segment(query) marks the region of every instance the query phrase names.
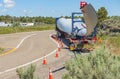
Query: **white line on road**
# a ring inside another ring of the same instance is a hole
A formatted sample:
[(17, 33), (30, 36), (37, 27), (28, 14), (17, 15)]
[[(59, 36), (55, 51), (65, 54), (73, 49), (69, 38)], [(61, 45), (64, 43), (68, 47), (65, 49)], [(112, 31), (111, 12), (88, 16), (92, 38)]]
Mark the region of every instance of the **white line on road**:
[[(40, 57), (42, 58), (39, 58), (30, 62), (27, 63), (13, 68), (6, 70), (2, 72), (0, 72), (0, 75), (11, 71), (15, 70), (19, 68), (24, 67), (31, 64), (36, 62), (39, 61), (45, 57)], [(46, 57), (47, 57), (53, 54), (58, 50), (56, 49), (54, 50), (50, 53), (45, 56)], [(51, 38), (51, 35), (53, 34), (49, 35), (49, 37), (53, 42), (57, 44), (58, 47), (59, 45), (56, 41)], [(27, 38), (30, 37), (29, 35), (28, 37), (26, 37), (23, 41)], [(21, 45), (21, 42), (20, 43)], [(18, 45), (18, 47), (19, 47), (19, 46)]]
[(18, 45), (14, 48), (2, 54), (0, 54), (0, 56), (3, 56), (9, 54), (13, 52), (20, 47), (21, 44), (28, 38), (34, 35), (35, 35), (37, 34), (32, 34), (30, 35), (29, 35), (22, 39)]
[(15, 47), (17, 48), (21, 47), (20, 46), (24, 41), (26, 39), (34, 35), (35, 35), (37, 34), (32, 34), (30, 35), (29, 35), (21, 40), (20, 43)]

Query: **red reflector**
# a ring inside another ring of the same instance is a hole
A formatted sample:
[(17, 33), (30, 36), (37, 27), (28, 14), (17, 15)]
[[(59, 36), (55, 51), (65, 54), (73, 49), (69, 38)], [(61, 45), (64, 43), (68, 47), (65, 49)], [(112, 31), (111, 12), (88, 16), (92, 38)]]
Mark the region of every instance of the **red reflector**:
[(95, 42), (97, 39), (97, 37), (95, 35), (93, 39)]
[(80, 6), (81, 8), (85, 6), (86, 5), (88, 4), (84, 1), (85, 2), (81, 1), (80, 4)]

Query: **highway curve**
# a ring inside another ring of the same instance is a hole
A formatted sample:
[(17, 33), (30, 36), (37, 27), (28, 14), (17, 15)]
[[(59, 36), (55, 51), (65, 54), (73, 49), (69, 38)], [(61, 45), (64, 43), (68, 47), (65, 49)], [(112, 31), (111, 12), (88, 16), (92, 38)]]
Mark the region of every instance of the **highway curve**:
[[(27, 63), (31, 63), (31, 62), (44, 56), (45, 55), (47, 55), (53, 51), (57, 48), (57, 46), (51, 39), (50, 41), (49, 35), (55, 32), (53, 31), (43, 31), (39, 32), (30, 32), (20, 33), (10, 34), (0, 35), (0, 47), (3, 47), (9, 49), (9, 50), (16, 47), (18, 48), (14, 51), (8, 54), (1, 56), (0, 57), (0, 79), (19, 79), (15, 69), (14, 68), (18, 67)], [(55, 58), (55, 54), (53, 54), (48, 57), (47, 58), (47, 62), (48, 64), (44, 66), (43, 64), (42, 66), (42, 60), (35, 62), (36, 66), (36, 75), (40, 76), (43, 79), (48, 79), (49, 67), (51, 67), (54, 72), (53, 75), (55, 79), (62, 79), (60, 78), (63, 72), (65, 71), (64, 66), (66, 60), (70, 58), (70, 57), (66, 50), (62, 50), (60, 54), (59, 58)]]

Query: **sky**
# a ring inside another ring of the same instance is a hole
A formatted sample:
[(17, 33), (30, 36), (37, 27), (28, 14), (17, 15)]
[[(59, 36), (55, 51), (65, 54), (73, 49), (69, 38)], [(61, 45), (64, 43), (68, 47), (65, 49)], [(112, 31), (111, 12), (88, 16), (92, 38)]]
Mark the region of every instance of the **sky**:
[(71, 13), (74, 12), (81, 12), (80, 9), (80, 1), (86, 1), (88, 3), (92, 4), (96, 11), (101, 7), (105, 7), (107, 9), (109, 17), (110, 16), (120, 16), (120, 0), (0, 0), (0, 15), (4, 15), (19, 16), (47, 16), (51, 17), (50, 16), (54, 17), (65, 16), (71, 16)]

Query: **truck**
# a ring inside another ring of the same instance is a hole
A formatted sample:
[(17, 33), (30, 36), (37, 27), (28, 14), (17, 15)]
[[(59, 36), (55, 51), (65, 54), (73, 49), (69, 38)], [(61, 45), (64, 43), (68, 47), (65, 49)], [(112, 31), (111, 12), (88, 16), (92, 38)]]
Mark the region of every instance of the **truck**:
[[(95, 10), (91, 4), (87, 4), (87, 2), (80, 2), (80, 8), (81, 12), (73, 12), (71, 16), (73, 17), (69, 18), (61, 18), (63, 17), (56, 18), (56, 34), (57, 38), (61, 39), (65, 38), (63, 39), (68, 39), (69, 41), (69, 49), (72, 50), (81, 49), (83, 48), (85, 44), (91, 44), (95, 43), (97, 39), (96, 34), (96, 28), (97, 22), (98, 20), (97, 15)], [(76, 16), (77, 14), (77, 18)], [(78, 16), (79, 14), (79, 18)]]

